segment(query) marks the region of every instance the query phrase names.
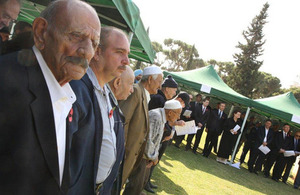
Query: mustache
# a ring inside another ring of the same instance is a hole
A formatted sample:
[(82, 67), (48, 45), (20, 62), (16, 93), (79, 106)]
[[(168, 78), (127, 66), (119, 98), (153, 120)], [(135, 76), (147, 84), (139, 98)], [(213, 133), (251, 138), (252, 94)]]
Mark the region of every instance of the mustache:
[(80, 66), (85, 69), (87, 69), (89, 66), (88, 60), (84, 58), (73, 56), (67, 56), (66, 58), (67, 62), (71, 62), (72, 64)]
[(126, 65), (121, 65), (123, 66), (119, 66), (118, 69), (122, 70), (126, 70)]

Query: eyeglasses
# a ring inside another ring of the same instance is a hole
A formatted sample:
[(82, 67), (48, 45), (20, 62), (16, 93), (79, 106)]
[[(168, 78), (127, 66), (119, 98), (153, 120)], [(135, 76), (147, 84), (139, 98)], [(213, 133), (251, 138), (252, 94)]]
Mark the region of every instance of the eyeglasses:
[(178, 116), (180, 116), (181, 112), (180, 113), (176, 112), (174, 110), (170, 110)]
[(6, 20), (5, 21), (10, 23), (14, 23), (17, 21), (14, 19), (5, 12), (3, 12), (1, 16), (2, 20)]

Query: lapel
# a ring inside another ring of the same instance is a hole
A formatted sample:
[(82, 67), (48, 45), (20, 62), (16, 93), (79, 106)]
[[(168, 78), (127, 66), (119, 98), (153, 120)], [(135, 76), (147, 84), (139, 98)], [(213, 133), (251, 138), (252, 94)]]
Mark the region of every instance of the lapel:
[(143, 106), (145, 115), (146, 119), (145, 117), (147, 128), (147, 133), (149, 128), (148, 113), (148, 107), (145, 91), (143, 90), (145, 90), (142, 84), (140, 83), (139, 82), (139, 87), (142, 93), (142, 98)]
[(33, 93), (36, 98), (31, 104), (31, 108), (35, 127), (36, 133), (39, 141), (46, 161), (49, 169), (56, 181), (60, 187), (59, 177), (58, 156), (57, 147), (55, 126), (53, 110), (49, 91), (45, 80), (41, 70), (38, 64), (27, 68), (28, 74), (29, 86), (29, 90)]

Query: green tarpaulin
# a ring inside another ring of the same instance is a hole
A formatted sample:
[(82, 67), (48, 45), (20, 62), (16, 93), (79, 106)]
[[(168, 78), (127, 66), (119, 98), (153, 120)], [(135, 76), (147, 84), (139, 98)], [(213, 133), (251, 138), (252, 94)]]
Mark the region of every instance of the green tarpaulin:
[(300, 127), (300, 105), (292, 92), (287, 92), (289, 93), (282, 94), (280, 95), (267, 98), (254, 100), (253, 105), (253, 107), (252, 105), (254, 111), (269, 117), (275, 117), (290, 123), (294, 126)]
[(236, 92), (232, 89), (226, 84), (224, 82), (219, 76), (211, 65), (205, 67), (193, 70), (180, 72), (172, 72), (164, 71), (165, 76), (171, 74), (176, 81), (184, 86), (187, 86), (192, 89), (198, 92), (204, 92), (212, 95), (232, 103), (236, 103), (247, 107), (251, 105), (252, 100)]
[[(109, 26), (114, 26), (128, 32), (132, 32), (134, 35), (131, 42), (131, 51), (129, 57), (135, 59), (149, 63), (153, 63), (155, 56), (155, 52), (152, 47), (151, 42), (142, 22), (139, 11), (138, 7), (130, 0), (87, 0), (87, 2), (93, 6), (96, 10), (101, 21), (102, 25)], [(41, 11), (45, 9), (45, 6), (52, 0), (32, 0), (30, 1), (24, 0), (20, 15), (18, 19), (24, 21), (31, 23), (35, 18), (39, 16)]]

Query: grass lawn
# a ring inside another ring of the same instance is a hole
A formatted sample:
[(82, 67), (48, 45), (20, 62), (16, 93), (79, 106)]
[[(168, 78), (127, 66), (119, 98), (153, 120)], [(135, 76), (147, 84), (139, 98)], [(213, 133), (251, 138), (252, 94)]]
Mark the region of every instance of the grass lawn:
[[(293, 195), (300, 194), (300, 190), (293, 189), (291, 177), (287, 185), (281, 182), (276, 182), (270, 179), (264, 178), (262, 172), (258, 176), (248, 172), (248, 170), (244, 168), (238, 169), (216, 162), (213, 152), (208, 159), (199, 154), (195, 155), (190, 151), (184, 151), (185, 145), (182, 144), (180, 149), (176, 148), (172, 143), (167, 149), (159, 164), (155, 169), (153, 173), (152, 182), (159, 187), (155, 191), (160, 195), (168, 194), (181, 195), (191, 195), (214, 194), (279, 194), (286, 195), (290, 194)], [(203, 133), (200, 145), (201, 148), (203, 148), (206, 133)], [(199, 148), (197, 152), (202, 152)], [(236, 157), (240, 157), (239, 153)]]

